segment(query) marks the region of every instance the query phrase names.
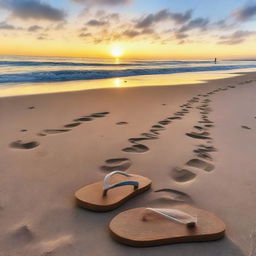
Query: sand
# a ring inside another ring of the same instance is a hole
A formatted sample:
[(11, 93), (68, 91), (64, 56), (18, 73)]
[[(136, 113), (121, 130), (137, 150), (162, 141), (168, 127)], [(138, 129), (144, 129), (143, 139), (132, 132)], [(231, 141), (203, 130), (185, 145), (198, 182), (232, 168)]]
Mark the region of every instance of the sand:
[[(60, 256), (105, 255), (118, 256), (123, 255), (218, 256), (256, 255), (256, 174), (255, 148), (256, 144), (256, 73), (249, 73), (236, 77), (211, 81), (205, 84), (198, 84), (156, 87), (121, 88), (3, 98), (0, 99), (0, 151), (0, 256), (28, 256), (55, 255)], [(107, 226), (112, 217), (125, 210), (137, 207), (169, 207), (184, 203), (213, 212), (227, 224), (227, 231), (225, 239), (213, 242), (179, 244), (148, 248), (134, 248), (119, 244), (110, 238)], [(154, 182), (151, 190), (131, 200), (121, 207), (111, 212), (103, 213), (96, 213), (84, 210), (75, 205), (74, 195), (75, 191), (87, 184), (103, 179), (105, 174), (117, 169), (149, 177)]]

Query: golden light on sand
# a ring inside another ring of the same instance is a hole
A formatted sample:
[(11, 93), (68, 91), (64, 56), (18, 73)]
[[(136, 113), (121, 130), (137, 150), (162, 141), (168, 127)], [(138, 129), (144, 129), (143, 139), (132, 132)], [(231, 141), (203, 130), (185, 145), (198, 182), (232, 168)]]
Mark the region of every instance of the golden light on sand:
[(115, 78), (114, 81), (114, 86), (117, 87), (121, 87), (121, 79), (119, 78)]
[(111, 47), (111, 51), (110, 52), (113, 57), (118, 58), (122, 56), (123, 55), (123, 51), (124, 51), (122, 46), (118, 45), (114, 45)]

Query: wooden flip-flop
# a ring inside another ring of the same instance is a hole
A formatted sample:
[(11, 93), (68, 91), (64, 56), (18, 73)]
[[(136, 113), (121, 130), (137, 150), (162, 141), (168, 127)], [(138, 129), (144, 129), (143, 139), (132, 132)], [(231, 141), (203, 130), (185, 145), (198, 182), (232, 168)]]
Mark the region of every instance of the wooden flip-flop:
[(132, 246), (139, 247), (153, 246), (176, 243), (187, 242), (195, 242), (216, 240), (222, 238), (225, 233), (225, 225), (222, 220), (217, 217), (212, 213), (186, 205), (180, 205), (170, 209), (144, 208), (137, 208), (125, 211), (119, 214), (112, 219), (109, 225), (110, 232), (113, 238), (119, 242)]
[[(75, 194), (76, 200), (78, 205), (84, 208), (95, 211), (109, 211), (114, 209), (118, 207), (131, 198), (149, 189), (151, 185), (152, 181), (149, 179), (140, 175), (130, 174), (120, 171), (113, 171), (105, 176), (104, 180), (99, 182), (88, 185), (78, 190)], [(110, 177), (113, 183), (110, 185)]]

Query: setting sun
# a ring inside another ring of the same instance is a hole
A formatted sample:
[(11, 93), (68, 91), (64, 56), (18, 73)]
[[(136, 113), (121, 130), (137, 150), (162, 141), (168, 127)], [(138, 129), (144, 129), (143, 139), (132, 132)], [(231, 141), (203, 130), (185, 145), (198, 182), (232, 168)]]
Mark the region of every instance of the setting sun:
[(123, 54), (123, 47), (122, 47), (119, 45), (113, 45), (111, 48), (111, 54), (112, 56), (117, 58), (122, 56)]

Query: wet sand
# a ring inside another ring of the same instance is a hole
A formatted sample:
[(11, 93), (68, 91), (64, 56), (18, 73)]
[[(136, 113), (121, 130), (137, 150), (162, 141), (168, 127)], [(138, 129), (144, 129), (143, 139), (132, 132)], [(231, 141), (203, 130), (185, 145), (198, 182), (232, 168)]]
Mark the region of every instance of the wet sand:
[[(104, 89), (98, 90), (0, 98), (1, 165), (0, 182), (0, 225), (0, 255), (73, 255), (173, 255), (178, 256), (197, 255), (233, 255), (256, 255), (256, 209), (255, 200), (256, 190), (255, 159), (256, 133), (256, 73), (248, 73), (241, 76), (225, 79), (213, 80), (206, 84), (196, 84), (173, 86)], [(109, 235), (107, 226), (112, 217), (120, 212), (130, 208), (146, 206), (155, 207), (169, 207), (184, 203), (213, 212), (227, 224), (227, 233), (224, 239), (214, 242), (178, 244), (148, 248), (133, 248), (116, 243)], [(74, 192), (85, 185), (103, 179), (104, 175), (114, 170), (121, 170), (149, 177), (154, 182), (151, 190), (131, 200), (121, 207), (109, 213), (96, 213), (84, 210), (75, 205)]]

